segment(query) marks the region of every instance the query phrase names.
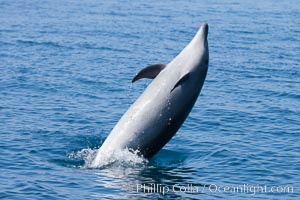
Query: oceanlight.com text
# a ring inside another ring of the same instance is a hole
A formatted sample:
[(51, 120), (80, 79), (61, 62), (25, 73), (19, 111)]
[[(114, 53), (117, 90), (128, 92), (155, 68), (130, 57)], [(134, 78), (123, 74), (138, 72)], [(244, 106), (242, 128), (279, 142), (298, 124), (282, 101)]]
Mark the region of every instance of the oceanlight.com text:
[(243, 193), (247, 194), (254, 195), (261, 193), (294, 193), (294, 187), (290, 185), (274, 186), (262, 185), (258, 184), (254, 185), (249, 184), (235, 185), (227, 185), (209, 184), (199, 185), (193, 184), (179, 185), (181, 184), (168, 185), (151, 183), (149, 184), (136, 184), (135, 191), (139, 193), (159, 193), (163, 195), (170, 193), (226, 193)]

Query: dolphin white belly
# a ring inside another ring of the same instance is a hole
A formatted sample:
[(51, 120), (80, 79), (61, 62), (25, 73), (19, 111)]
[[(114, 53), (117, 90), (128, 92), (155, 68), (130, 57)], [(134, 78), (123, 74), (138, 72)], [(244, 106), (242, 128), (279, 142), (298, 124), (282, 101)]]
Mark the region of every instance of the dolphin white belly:
[(127, 111), (118, 122), (104, 142), (92, 163), (92, 167), (102, 166), (101, 160), (110, 156), (115, 152), (126, 148), (133, 151), (138, 151), (138, 153), (146, 158), (150, 158), (158, 152), (172, 137), (180, 127), (190, 112), (199, 95), (207, 74), (208, 66), (209, 54), (207, 38), (208, 32), (208, 26), (205, 22), (201, 27), (193, 39), (171, 62), (166, 65), (158, 64), (149, 66), (143, 69), (134, 77), (133, 82), (142, 78), (152, 78), (153, 80), (142, 94)]

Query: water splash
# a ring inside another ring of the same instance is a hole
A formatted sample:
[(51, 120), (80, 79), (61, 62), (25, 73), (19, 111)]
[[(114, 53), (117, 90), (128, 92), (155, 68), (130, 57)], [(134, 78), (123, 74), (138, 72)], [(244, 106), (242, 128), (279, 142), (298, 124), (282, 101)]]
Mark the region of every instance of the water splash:
[(83, 166), (79, 166), (82, 168), (86, 167), (84, 166), (91, 163), (96, 156), (98, 149), (84, 148), (86, 149), (79, 150), (79, 151), (68, 154), (67, 156), (69, 159), (82, 160), (84, 161), (84, 165)]
[(147, 164), (149, 161), (143, 157), (139, 155), (139, 151), (133, 151), (126, 148), (126, 149), (116, 151), (108, 155), (104, 155), (99, 162), (96, 167), (92, 164), (97, 154), (98, 149), (94, 149), (89, 148), (85, 149), (82, 149), (75, 153), (68, 154), (68, 158), (73, 159), (79, 159), (84, 161), (84, 165), (81, 166), (81, 168), (85, 169), (100, 168), (98, 169), (107, 168), (114, 166), (133, 167)]

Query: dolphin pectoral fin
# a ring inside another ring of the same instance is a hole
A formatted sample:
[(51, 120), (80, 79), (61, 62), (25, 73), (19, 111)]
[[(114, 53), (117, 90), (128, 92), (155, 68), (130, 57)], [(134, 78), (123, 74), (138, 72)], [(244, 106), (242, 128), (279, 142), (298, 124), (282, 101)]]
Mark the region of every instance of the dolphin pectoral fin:
[(170, 92), (170, 93), (177, 87), (182, 84), (187, 80), (188, 80), (188, 79), (190, 75), (190, 73), (185, 74), (179, 81), (178, 81)]
[(140, 79), (145, 78), (153, 79), (167, 66), (164, 64), (153, 64), (155, 65), (151, 65), (144, 68), (137, 73), (132, 80), (132, 83)]

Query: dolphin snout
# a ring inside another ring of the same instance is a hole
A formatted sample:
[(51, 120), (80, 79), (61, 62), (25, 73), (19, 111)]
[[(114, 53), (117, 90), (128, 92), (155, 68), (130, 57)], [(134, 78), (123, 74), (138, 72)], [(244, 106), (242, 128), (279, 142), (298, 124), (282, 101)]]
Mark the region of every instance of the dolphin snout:
[(202, 26), (202, 30), (205, 36), (205, 38), (207, 38), (208, 32), (209, 27), (207, 23), (204, 23)]

